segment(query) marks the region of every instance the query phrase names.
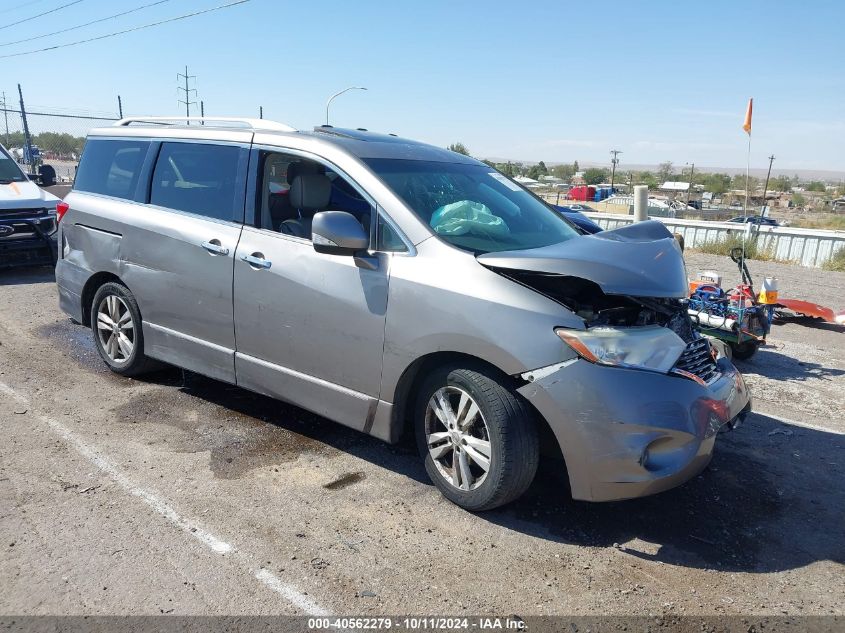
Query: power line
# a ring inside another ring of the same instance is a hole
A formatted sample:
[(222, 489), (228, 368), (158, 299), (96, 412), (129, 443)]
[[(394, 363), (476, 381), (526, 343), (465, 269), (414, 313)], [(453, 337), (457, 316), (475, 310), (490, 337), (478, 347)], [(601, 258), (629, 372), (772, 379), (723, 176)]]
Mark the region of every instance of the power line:
[(44, 48), (35, 50), (3, 55), (0, 58), (3, 59), (28, 55), (65, 48), (109, 38), (153, 27), (172, 22), (197, 16), (219, 10), (246, 3), (251, 0), (237, 0), (237, 1), (200, 11), (183, 15), (152, 23), (128, 29), (78, 41)]
[(141, 6), (137, 7), (127, 11), (105, 17), (75, 26), (45, 34), (26, 38), (12, 42), (0, 43), (0, 47), (4, 47), (61, 34), (89, 26), (95, 24), (127, 15), (144, 9), (171, 1), (172, 0), (160, 0)]
[(85, 0), (73, 0), (73, 1), (60, 6), (55, 8), (27, 18), (12, 23), (4, 26), (0, 26), (0, 30), (3, 30), (43, 16), (56, 12), (60, 10), (79, 3)]
[[(100, 116), (76, 114), (61, 114), (53, 112), (34, 112), (27, 109), (25, 113), (29, 116), (40, 116), (62, 118), (79, 119), (105, 121), (114, 121), (119, 120), (112, 116)], [(21, 114), (20, 110), (2, 106), (4, 107), (0, 107), (0, 112), (9, 113)], [(4, 102), (0, 101), (1, 106)]]
[(16, 7), (11, 7), (0, 11), (0, 14), (7, 13), (19, 10), (40, 2), (43, 2), (43, 0), (32, 0)]

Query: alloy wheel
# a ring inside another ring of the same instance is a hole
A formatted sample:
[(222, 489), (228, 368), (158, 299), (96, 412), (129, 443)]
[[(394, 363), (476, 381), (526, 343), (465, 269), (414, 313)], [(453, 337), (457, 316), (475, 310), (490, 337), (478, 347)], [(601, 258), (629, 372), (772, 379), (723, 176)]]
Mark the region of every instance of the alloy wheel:
[(126, 302), (119, 296), (111, 294), (104, 297), (97, 308), (97, 333), (101, 347), (111, 361), (117, 364), (125, 363), (131, 358), (135, 345), (135, 326), (132, 314)]
[(433, 394), (427, 406), (425, 418), (426, 441), (429, 453), (442, 477), (457, 489), (465, 491), (474, 490), (484, 482), (491, 467), (491, 446), (489, 430), (478, 405), (469, 393), (455, 386), (447, 386), (439, 389)]

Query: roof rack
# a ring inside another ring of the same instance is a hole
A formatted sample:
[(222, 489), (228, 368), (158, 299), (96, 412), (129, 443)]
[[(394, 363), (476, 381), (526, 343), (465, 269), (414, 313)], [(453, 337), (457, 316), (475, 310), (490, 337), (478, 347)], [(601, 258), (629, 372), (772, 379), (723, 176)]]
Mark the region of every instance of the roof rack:
[(272, 120), (234, 117), (187, 117), (183, 116), (165, 117), (154, 117), (141, 116), (124, 118), (114, 123), (114, 126), (127, 127), (135, 123), (154, 125), (182, 125), (193, 122), (200, 124), (215, 125), (222, 124), (233, 127), (240, 127), (255, 130), (277, 131), (284, 132), (297, 132), (296, 128)]

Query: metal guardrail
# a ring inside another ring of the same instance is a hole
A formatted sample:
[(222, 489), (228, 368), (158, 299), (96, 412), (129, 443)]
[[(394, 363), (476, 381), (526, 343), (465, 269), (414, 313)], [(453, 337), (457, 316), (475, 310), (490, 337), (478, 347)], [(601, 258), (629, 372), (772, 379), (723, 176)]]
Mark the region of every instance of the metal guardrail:
[[(820, 267), (839, 250), (845, 247), (845, 231), (807, 229), (787, 227), (768, 227), (764, 226), (759, 228), (758, 241), (758, 248), (771, 251), (776, 258), (797, 263), (809, 267)], [(678, 219), (657, 217), (653, 218), (664, 223), (671, 232), (683, 235), (686, 248), (695, 248), (706, 243), (724, 240), (732, 234), (740, 238), (746, 231), (746, 225), (723, 222)], [(585, 214), (605, 229), (611, 229), (633, 223), (633, 216), (589, 212)]]

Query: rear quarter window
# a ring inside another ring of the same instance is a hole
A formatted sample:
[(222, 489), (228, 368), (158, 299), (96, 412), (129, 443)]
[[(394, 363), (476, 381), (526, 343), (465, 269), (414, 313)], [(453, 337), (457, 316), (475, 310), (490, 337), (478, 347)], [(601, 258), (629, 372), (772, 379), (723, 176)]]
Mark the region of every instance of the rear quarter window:
[(134, 199), (138, 182), (143, 163), (150, 145), (150, 141), (89, 139), (86, 143), (77, 172), (74, 186), (75, 190), (105, 195), (125, 199)]

